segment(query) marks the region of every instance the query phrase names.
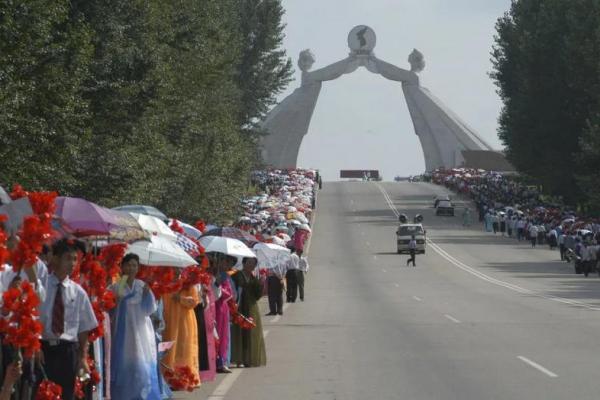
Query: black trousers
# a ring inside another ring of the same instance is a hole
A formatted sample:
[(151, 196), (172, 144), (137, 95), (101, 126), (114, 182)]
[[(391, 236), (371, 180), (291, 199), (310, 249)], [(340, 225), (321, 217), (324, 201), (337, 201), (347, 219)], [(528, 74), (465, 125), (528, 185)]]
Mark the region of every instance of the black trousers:
[(297, 270), (288, 270), (286, 274), (287, 290), (287, 302), (291, 302), (291, 303), (295, 302), (298, 294), (298, 293)]
[(56, 383), (62, 387), (62, 400), (75, 400), (74, 393), (74, 385), (77, 374), (78, 354), (78, 343), (64, 341), (60, 341), (59, 344), (52, 346), (47, 341), (42, 341), (42, 349), (44, 356), (44, 368), (47, 375), (48, 379)]
[(270, 313), (276, 314), (283, 312), (283, 289), (281, 281), (278, 277), (274, 276), (269, 276), (267, 279), (267, 286), (269, 305)]
[(560, 244), (559, 246), (560, 252), (561, 261), (563, 261), (565, 260), (566, 248), (564, 244)]
[(586, 277), (588, 276), (591, 271), (592, 273), (593, 262), (591, 261), (582, 261), (582, 266), (583, 272)]
[(408, 266), (412, 261), (414, 267), (415, 265), (416, 267), (416, 252), (414, 249), (410, 249), (410, 257), (407, 261), (406, 265)]
[(304, 272), (299, 270), (297, 270), (297, 283), (299, 295), (300, 300), (303, 301), (304, 299), (304, 283), (305, 279)]

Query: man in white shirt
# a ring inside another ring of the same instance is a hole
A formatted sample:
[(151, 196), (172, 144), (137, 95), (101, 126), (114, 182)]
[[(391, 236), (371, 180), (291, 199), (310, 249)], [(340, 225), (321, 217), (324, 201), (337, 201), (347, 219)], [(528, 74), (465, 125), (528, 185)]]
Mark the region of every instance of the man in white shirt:
[(297, 250), (293, 251), (287, 264), (286, 280), (287, 288), (287, 294), (286, 298), (288, 303), (294, 303), (298, 295), (298, 281), (297, 279), (298, 275), (299, 261), (300, 261), (299, 257), (295, 252), (301, 250)]
[(535, 224), (531, 223), (529, 229), (529, 235), (531, 242), (532, 248), (535, 248), (536, 246), (537, 241), (538, 237), (538, 228)]
[(296, 252), (299, 258), (297, 274), (297, 279), (298, 289), (300, 301), (304, 302), (304, 290), (305, 274), (308, 273), (310, 267), (306, 258), (303, 254), (303, 250), (297, 250)]
[(284, 280), (286, 273), (286, 265), (280, 264), (276, 264), (273, 268), (268, 270), (267, 279), (267, 289), (269, 305), (269, 312), (265, 315), (283, 315), (283, 296)]
[(48, 378), (63, 387), (63, 400), (74, 400), (74, 384), (79, 371), (90, 373), (86, 360), (88, 349), (88, 335), (98, 324), (88, 295), (81, 286), (69, 279), (78, 258), (78, 251), (83, 250), (78, 242), (68, 239), (62, 239), (53, 245), (52, 272), (48, 278), (45, 301), (40, 305), (40, 319), (43, 325), (41, 360)]

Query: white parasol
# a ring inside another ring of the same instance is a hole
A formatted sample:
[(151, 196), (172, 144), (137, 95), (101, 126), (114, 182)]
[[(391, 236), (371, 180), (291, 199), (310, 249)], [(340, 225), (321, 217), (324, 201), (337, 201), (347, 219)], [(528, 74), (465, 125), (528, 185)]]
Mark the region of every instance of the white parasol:
[(177, 241), (177, 236), (163, 221), (156, 217), (144, 214), (130, 213), (137, 221), (144, 231), (148, 232), (150, 235), (154, 235), (162, 237), (173, 242)]
[(140, 257), (140, 263), (144, 265), (153, 266), (175, 267), (182, 268), (192, 265), (197, 265), (197, 262), (182, 249), (174, 243), (164, 237), (153, 235), (149, 241), (137, 241), (128, 245), (128, 252), (136, 254)]
[(203, 242), (201, 237), (200, 242), (205, 248), (205, 253), (214, 252), (220, 253), (240, 258), (248, 257), (255, 258), (255, 254), (242, 242), (236, 239), (225, 237), (218, 237), (214, 236), (210, 241), (207, 240)]

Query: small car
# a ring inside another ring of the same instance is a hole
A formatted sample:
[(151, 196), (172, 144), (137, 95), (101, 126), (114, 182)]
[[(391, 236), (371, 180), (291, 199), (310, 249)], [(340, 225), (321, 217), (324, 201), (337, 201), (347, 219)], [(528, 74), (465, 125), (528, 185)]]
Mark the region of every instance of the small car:
[(397, 238), (397, 254), (405, 253), (409, 253), (409, 243), (413, 235), (417, 243), (417, 248), (415, 252), (425, 254), (426, 242), (426, 232), (422, 225), (423, 224), (401, 224), (396, 232)]
[(437, 208), (440, 201), (450, 201), (450, 197), (447, 195), (442, 195), (440, 196), (436, 196), (434, 200), (434, 204), (433, 207), (436, 208)]
[(454, 207), (450, 201), (448, 200), (440, 200), (437, 205), (436, 210), (436, 216), (440, 216), (445, 215), (450, 216), (454, 216)]

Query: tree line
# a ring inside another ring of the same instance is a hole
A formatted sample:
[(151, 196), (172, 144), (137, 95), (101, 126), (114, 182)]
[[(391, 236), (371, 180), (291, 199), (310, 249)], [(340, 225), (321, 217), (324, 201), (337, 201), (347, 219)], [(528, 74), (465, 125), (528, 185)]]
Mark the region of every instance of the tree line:
[(110, 207), (122, 204), (153, 204), (170, 215), (186, 219), (204, 218), (219, 222), (232, 216), (248, 183), (249, 171), (260, 163), (257, 146), (261, 133), (258, 123), (291, 79), (292, 64), (282, 47), (284, 10), (279, 0), (7, 0), (0, 3), (0, 184), (10, 186), (16, 182), (31, 190), (57, 190), (62, 195), (82, 197)]
[(491, 75), (497, 86), (503, 105), (499, 121), (499, 135), (506, 148), (507, 157), (519, 171), (541, 183), (545, 193), (562, 196), (567, 204), (579, 206), (586, 213), (600, 213), (600, 0), (513, 0), (510, 9), (497, 21), (495, 43), (492, 52), (493, 71)]

